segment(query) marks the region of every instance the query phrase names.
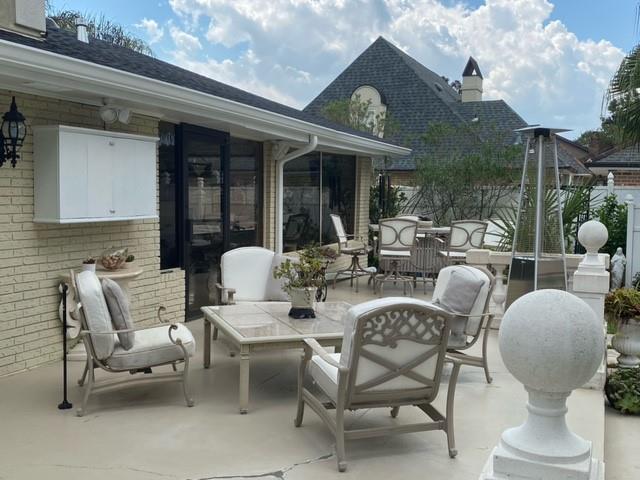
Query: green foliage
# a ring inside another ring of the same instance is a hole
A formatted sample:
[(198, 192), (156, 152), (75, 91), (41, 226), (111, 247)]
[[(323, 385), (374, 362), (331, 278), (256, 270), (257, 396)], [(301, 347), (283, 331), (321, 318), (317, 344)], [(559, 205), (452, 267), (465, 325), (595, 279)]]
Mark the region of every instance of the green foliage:
[(640, 368), (619, 368), (608, 376), (605, 388), (606, 395), (612, 407), (624, 414), (640, 414)]
[(146, 42), (125, 29), (122, 25), (116, 23), (108, 19), (102, 14), (99, 15), (64, 9), (58, 10), (54, 10), (49, 3), (47, 10), (47, 15), (54, 20), (61, 29), (76, 32), (76, 19), (83, 18), (87, 23), (87, 28), (89, 36), (119, 46), (133, 50), (146, 55), (153, 55), (152, 50)]
[(374, 115), (371, 109), (371, 100), (363, 101), (359, 95), (355, 95), (354, 98), (340, 99), (329, 102), (322, 108), (321, 114), (326, 118), (337, 123), (365, 132), (378, 136), (393, 137), (399, 130), (399, 126), (397, 121), (390, 116), (388, 112), (379, 113)]
[(632, 318), (640, 317), (640, 291), (633, 288), (621, 288), (609, 293), (605, 298), (605, 313), (609, 320), (617, 323), (626, 321)]
[(452, 220), (471, 219), (484, 219), (492, 217), (502, 203), (516, 192), (520, 178), (521, 170), (518, 160), (522, 153), (522, 146), (504, 143), (507, 138), (511, 138), (512, 134), (497, 129), (491, 125), (482, 125), (480, 121), (460, 126), (438, 123), (431, 124), (423, 137), (429, 154), (418, 160), (417, 171), (417, 193), (410, 201), (409, 210), (427, 212), (437, 224), (449, 224)]
[(624, 58), (610, 82), (605, 101), (611, 114), (607, 120), (614, 130), (617, 143), (625, 145), (640, 143), (640, 45), (636, 45), (628, 55)]
[[(570, 188), (561, 193), (563, 210), (562, 215), (563, 231), (565, 239), (565, 246), (567, 250), (574, 244), (577, 222), (580, 215), (585, 212), (585, 205), (589, 204), (591, 192), (595, 179), (591, 179), (588, 183)], [(500, 233), (498, 250), (505, 251), (510, 251), (512, 247), (517, 217), (518, 204), (513, 204), (509, 207), (495, 212), (495, 218), (490, 221), (498, 227)], [(533, 239), (535, 227), (535, 189), (528, 184), (524, 191), (523, 211), (525, 216), (520, 222), (521, 226), (528, 226), (520, 233), (519, 248), (525, 243), (525, 239)], [(546, 188), (545, 193), (545, 209), (544, 216), (547, 220), (545, 226), (553, 225), (549, 220), (557, 213), (557, 194), (555, 188)], [(547, 229), (544, 240), (546, 245), (553, 245), (552, 229)], [(533, 245), (527, 247), (532, 249)]]
[(404, 193), (401, 191), (399, 187), (391, 186), (385, 193), (384, 209), (381, 209), (379, 203), (380, 187), (377, 181), (370, 187), (369, 202), (369, 219), (371, 224), (377, 224), (381, 218), (391, 218), (396, 216), (401, 213), (403, 208), (406, 203), (407, 199)]
[(622, 247), (623, 251), (626, 251), (627, 227), (627, 204), (618, 202), (616, 195), (612, 194), (605, 197), (599, 208), (595, 211), (595, 215), (600, 222), (604, 224), (608, 231), (608, 240), (601, 250), (603, 253), (607, 253), (612, 257), (618, 247)]
[(274, 268), (273, 273), (274, 278), (279, 279), (283, 278), (287, 281), (283, 289), (289, 294), (293, 288), (317, 288), (322, 285), (325, 265), (324, 261), (326, 257), (317, 245), (309, 245), (298, 253), (298, 261), (292, 261), (288, 258), (278, 266)]

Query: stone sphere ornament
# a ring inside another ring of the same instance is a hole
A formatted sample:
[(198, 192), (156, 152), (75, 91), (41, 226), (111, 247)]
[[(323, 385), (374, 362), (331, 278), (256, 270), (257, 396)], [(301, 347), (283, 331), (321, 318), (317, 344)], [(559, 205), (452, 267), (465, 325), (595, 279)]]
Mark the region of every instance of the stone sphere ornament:
[(506, 367), (516, 379), (522, 383), (528, 393), (527, 420), (521, 425), (504, 431), (497, 446), (491, 454), (480, 479), (485, 480), (529, 479), (560, 480), (593, 480), (603, 478), (604, 471), (599, 461), (592, 457), (591, 443), (570, 431), (565, 420), (567, 411), (566, 400), (573, 390), (582, 386), (593, 377), (604, 357), (604, 332), (602, 322), (585, 301), (565, 291), (548, 289), (535, 291), (518, 298), (505, 313), (499, 330), (499, 349)]
[(499, 332), (499, 348), (506, 367), (516, 379), (529, 388), (549, 392), (570, 392), (590, 380), (602, 361), (604, 353), (604, 335), (601, 320), (597, 319), (593, 310), (582, 300), (576, 296), (561, 290), (539, 290), (525, 295), (514, 302), (505, 314)]

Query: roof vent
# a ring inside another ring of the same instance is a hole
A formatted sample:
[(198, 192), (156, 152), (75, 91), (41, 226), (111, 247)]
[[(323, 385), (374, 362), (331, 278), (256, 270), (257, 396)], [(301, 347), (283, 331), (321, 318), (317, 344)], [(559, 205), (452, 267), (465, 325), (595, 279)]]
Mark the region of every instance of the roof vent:
[(76, 24), (77, 38), (78, 40), (85, 43), (89, 43), (88, 33), (87, 28), (87, 24), (83, 17), (77, 17), (75, 23)]
[(440, 92), (444, 91), (443, 90), (442, 86), (437, 83), (434, 83), (435, 88)]

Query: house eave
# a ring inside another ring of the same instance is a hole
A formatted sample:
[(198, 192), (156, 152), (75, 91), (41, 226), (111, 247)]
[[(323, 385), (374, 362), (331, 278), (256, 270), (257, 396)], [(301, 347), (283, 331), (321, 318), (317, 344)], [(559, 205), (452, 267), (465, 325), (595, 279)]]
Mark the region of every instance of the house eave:
[(144, 104), (151, 108), (169, 109), (176, 112), (187, 112), (196, 117), (222, 119), (231, 124), (265, 133), (274, 139), (305, 143), (310, 135), (317, 135), (319, 148), (326, 147), (372, 156), (402, 156), (410, 154), (410, 149), (340, 131), (205, 93), (135, 74), (0, 39), (0, 60), (2, 75), (21, 80), (35, 78), (39, 82), (54, 85), (66, 85), (71, 90), (76, 90), (96, 95)]

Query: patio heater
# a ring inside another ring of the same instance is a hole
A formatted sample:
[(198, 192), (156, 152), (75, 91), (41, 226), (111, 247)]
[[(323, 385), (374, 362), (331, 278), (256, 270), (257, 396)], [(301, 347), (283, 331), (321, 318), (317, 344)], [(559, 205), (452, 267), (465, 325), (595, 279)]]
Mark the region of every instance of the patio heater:
[(513, 234), (512, 255), (509, 277), (506, 306), (525, 294), (534, 290), (547, 289), (566, 290), (567, 284), (564, 237), (562, 218), (562, 200), (560, 188), (556, 134), (569, 130), (536, 126), (515, 130), (526, 138), (522, 179), (516, 221)]

